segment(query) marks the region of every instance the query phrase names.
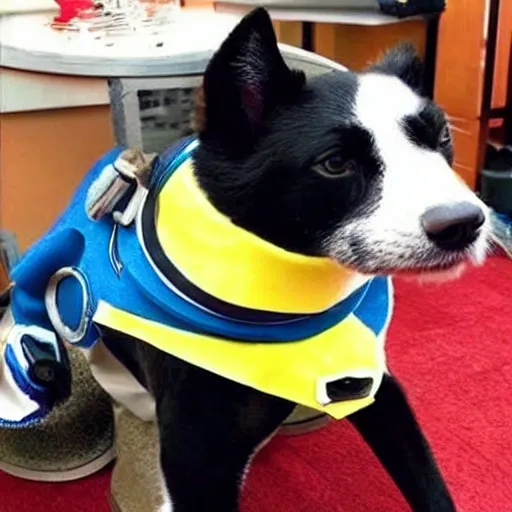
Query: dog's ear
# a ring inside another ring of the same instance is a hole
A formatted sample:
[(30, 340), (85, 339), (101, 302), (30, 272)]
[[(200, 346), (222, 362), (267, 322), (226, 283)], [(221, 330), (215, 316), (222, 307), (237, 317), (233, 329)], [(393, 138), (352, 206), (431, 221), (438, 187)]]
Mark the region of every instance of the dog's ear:
[(304, 74), (289, 69), (280, 53), (271, 20), (266, 10), (259, 7), (242, 19), (211, 60), (205, 72), (203, 83), (196, 105), (194, 124), (203, 141), (223, 149), (234, 148), (241, 150), (253, 142), (269, 112), (282, 102), (289, 101), (304, 84)]
[(423, 64), (413, 44), (411, 43), (401, 43), (385, 53), (381, 59), (367, 70), (373, 72), (378, 72), (390, 75), (396, 76), (418, 93), (421, 94), (423, 90)]

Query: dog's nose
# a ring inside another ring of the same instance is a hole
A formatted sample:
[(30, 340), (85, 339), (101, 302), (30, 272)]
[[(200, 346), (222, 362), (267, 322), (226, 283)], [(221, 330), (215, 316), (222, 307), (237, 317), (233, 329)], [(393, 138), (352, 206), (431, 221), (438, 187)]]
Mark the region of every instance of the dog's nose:
[(441, 205), (429, 209), (421, 216), (421, 223), (423, 228), (429, 239), (441, 248), (447, 250), (462, 250), (475, 241), (478, 237), (479, 231), (485, 220), (485, 215), (480, 207), (470, 202), (460, 202), (447, 205)]

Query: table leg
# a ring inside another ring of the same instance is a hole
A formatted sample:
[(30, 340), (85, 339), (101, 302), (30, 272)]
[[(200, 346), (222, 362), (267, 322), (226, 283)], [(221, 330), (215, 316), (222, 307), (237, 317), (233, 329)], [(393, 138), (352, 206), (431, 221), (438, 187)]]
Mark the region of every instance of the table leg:
[(302, 22), (302, 43), (301, 45), (302, 49), (312, 52), (314, 51), (314, 32), (315, 26), (313, 22), (309, 22), (305, 21), (307, 22)]
[(435, 79), (436, 61), (438, 41), (439, 23), (439, 15), (432, 15), (427, 18), (426, 40), (425, 45), (424, 70), (424, 91), (427, 97), (432, 99), (434, 94)]

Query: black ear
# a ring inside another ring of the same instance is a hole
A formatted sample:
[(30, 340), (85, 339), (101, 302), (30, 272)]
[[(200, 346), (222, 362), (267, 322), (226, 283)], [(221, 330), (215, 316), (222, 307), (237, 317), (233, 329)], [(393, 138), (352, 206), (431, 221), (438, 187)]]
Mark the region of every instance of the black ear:
[(225, 149), (231, 147), (241, 150), (253, 143), (270, 111), (283, 102), (291, 100), (304, 83), (304, 73), (289, 70), (279, 50), (271, 20), (266, 10), (261, 7), (246, 15), (224, 42), (210, 62), (205, 72), (201, 99), (196, 108), (196, 127), (203, 141)]
[(381, 60), (370, 67), (369, 71), (384, 73), (390, 75), (396, 76), (417, 92), (421, 94), (423, 90), (423, 64), (413, 44), (409, 43), (401, 43), (385, 53)]

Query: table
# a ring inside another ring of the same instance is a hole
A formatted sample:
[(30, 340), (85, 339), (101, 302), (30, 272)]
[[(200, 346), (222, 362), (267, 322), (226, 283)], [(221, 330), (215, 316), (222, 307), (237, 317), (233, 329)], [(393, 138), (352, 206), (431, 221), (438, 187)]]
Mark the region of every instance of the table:
[[(50, 226), (93, 161), (117, 142), (135, 145), (142, 141), (141, 129), (130, 109), (138, 103), (137, 92), (143, 89), (189, 88), (198, 85), (208, 60), (240, 18), (236, 16), (211, 12), (184, 12), (165, 36), (144, 43), (118, 39), (114, 46), (105, 46), (92, 39), (85, 45), (47, 27), (52, 14), (11, 15), (0, 18), (0, 63), (2, 75), (0, 94), (0, 120), (2, 124), (0, 162), (0, 227), (17, 233), (22, 251)], [(315, 73), (332, 66), (332, 61), (286, 45), (281, 48), (294, 67), (307, 67), (309, 72)], [(110, 103), (111, 95), (119, 91), (120, 84), (123, 109), (130, 123), (123, 123), (127, 130), (112, 127), (112, 119)], [(197, 30), (206, 25), (209, 30)]]

